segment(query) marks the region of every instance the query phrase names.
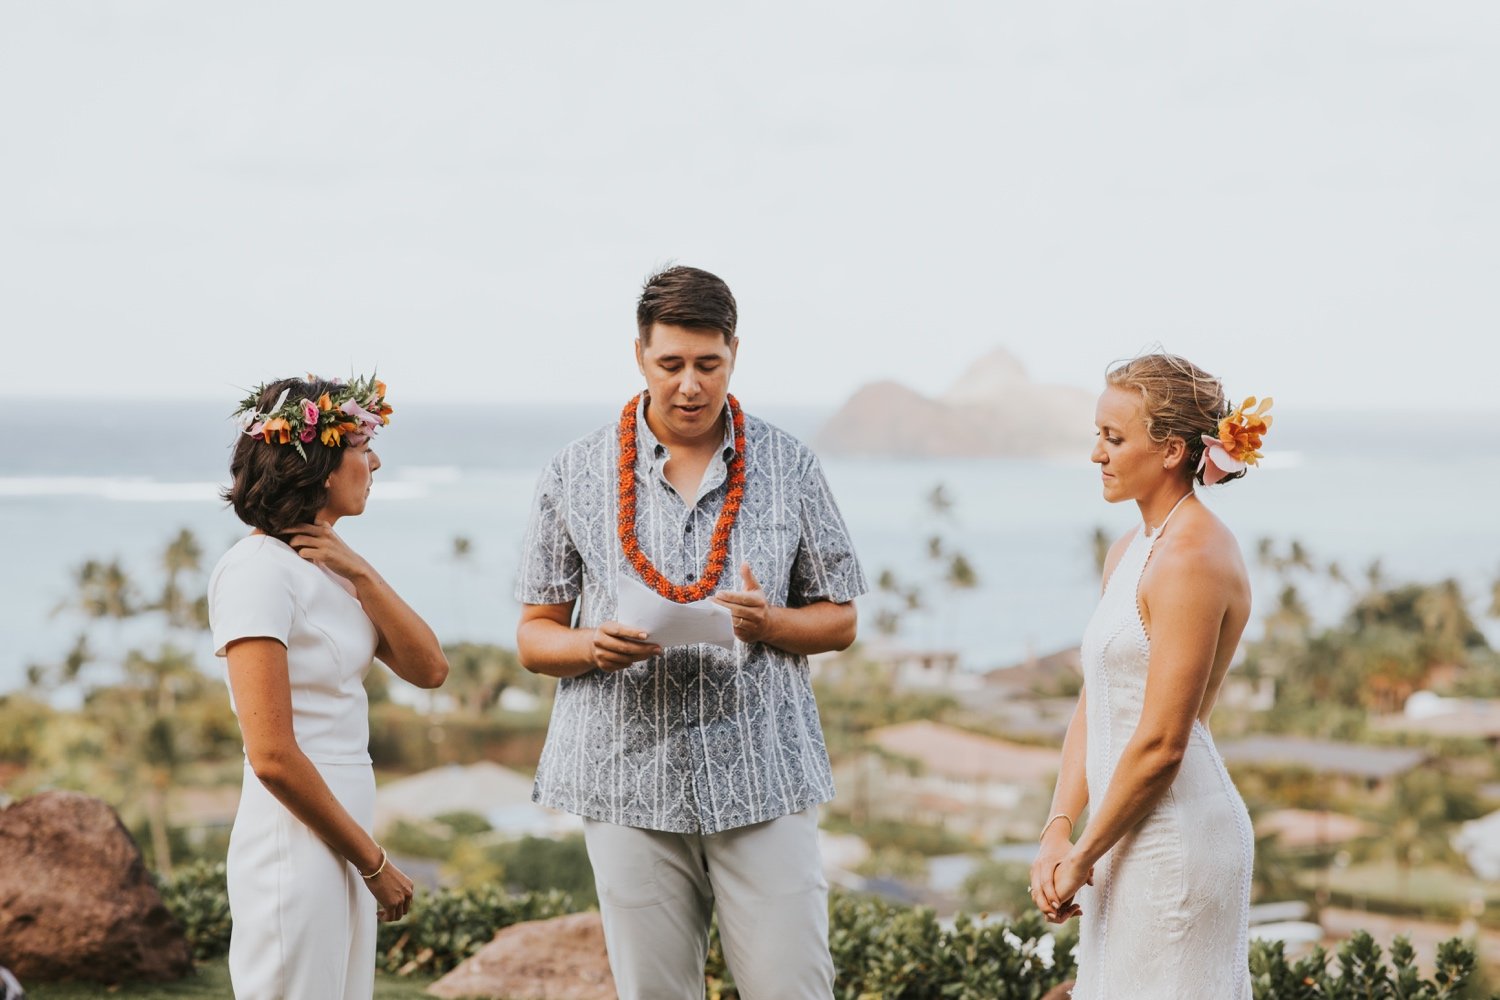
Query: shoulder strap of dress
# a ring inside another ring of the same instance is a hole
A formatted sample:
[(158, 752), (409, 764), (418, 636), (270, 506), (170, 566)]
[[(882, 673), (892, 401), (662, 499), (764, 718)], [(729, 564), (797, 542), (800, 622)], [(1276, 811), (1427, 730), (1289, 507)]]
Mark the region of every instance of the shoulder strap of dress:
[(1177, 511), (1188, 498), (1194, 495), (1191, 490), (1186, 494), (1180, 498), (1154, 532), (1149, 531), (1149, 528), (1143, 528), (1143, 532), (1150, 538), (1153, 544), (1161, 535), (1170, 521)]

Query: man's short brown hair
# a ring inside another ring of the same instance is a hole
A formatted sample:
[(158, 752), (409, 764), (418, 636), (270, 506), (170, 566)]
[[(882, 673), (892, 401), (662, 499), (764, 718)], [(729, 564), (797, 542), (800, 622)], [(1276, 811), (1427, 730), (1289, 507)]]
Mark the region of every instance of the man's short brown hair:
[(737, 306), (733, 295), (725, 282), (712, 273), (689, 266), (671, 266), (655, 273), (647, 279), (638, 301), (637, 316), (639, 334), (642, 342), (649, 342), (650, 329), (657, 323), (695, 330), (707, 330), (721, 332), (727, 343), (734, 338), (737, 322)]

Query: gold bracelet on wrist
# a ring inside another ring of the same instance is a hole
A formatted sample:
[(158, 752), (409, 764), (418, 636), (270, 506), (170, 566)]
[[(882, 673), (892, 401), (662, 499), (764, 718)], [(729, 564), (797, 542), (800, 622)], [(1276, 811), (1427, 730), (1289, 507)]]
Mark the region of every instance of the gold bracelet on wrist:
[(388, 861), (388, 855), (384, 848), (380, 848), (381, 854), (380, 864), (375, 870), (368, 874), (361, 873), (361, 877), (367, 881), (374, 878), (382, 873), (385, 868)]
[(1068, 822), (1069, 832), (1069, 836), (1071, 837), (1074, 825), (1072, 819), (1066, 813), (1057, 813), (1050, 817), (1046, 824), (1043, 827), (1038, 837), (1039, 841), (1043, 839), (1051, 825), (1059, 819), (1063, 819)]

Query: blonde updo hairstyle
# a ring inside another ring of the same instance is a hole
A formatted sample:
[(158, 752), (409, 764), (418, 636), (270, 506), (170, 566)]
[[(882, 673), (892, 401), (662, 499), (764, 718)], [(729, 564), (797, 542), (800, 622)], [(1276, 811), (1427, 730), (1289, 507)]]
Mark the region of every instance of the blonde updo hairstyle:
[[(1217, 436), (1220, 420), (1232, 412), (1221, 381), (1182, 357), (1165, 353), (1151, 353), (1118, 363), (1106, 373), (1106, 383), (1110, 386), (1138, 393), (1142, 397), (1147, 434), (1156, 444), (1164, 444), (1172, 437), (1180, 437), (1186, 445), (1185, 466), (1198, 484), (1203, 485), (1203, 474), (1198, 470), (1204, 450), (1203, 435)], [(1242, 470), (1224, 476), (1220, 483), (1240, 478), (1246, 473)]]

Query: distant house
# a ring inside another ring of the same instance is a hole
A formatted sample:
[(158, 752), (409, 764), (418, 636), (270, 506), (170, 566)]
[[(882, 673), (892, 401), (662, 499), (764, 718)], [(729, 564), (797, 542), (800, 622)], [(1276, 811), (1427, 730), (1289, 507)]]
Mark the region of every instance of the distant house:
[(1083, 679), (1080, 647), (1072, 646), (1041, 656), (1031, 656), (1021, 662), (986, 672), (983, 676), (985, 687), (1002, 691), (1013, 697), (1075, 696), (1082, 685)]
[(1500, 880), (1500, 810), (1481, 818), (1464, 823), (1453, 837), (1453, 845), (1465, 858), (1472, 872), (1481, 879)]
[(1379, 831), (1370, 824), (1354, 816), (1324, 810), (1280, 809), (1261, 815), (1256, 823), (1256, 833), (1262, 836), (1275, 835), (1281, 846), (1292, 851), (1311, 850), (1343, 845), (1351, 841), (1375, 835)]
[(872, 674), (897, 692), (914, 693), (960, 693), (978, 690), (982, 683), (981, 675), (962, 668), (960, 653), (949, 649), (927, 649), (911, 647), (885, 638), (862, 643), (852, 651), (821, 655), (814, 658), (815, 675), (827, 680), (857, 680)]
[(498, 832), (514, 837), (531, 836), (554, 837), (581, 830), (582, 824), (578, 817), (543, 807), (531, 801), (533, 780), (524, 774), (489, 761), (480, 761), (469, 765), (450, 765), (436, 768), (378, 786), (376, 794), (374, 830), (382, 831), (399, 820), (418, 821), (432, 819), (449, 813), (468, 812), (480, 815)]
[(978, 674), (961, 669), (960, 655), (956, 650), (914, 648), (892, 643), (874, 643), (864, 647), (864, 655), (883, 666), (889, 673), (895, 690), (911, 692), (957, 692), (977, 689), (981, 683)]
[(1260, 735), (1224, 744), (1220, 749), (1224, 760), (1232, 767), (1247, 767), (1274, 770), (1300, 770), (1324, 777), (1345, 787), (1375, 792), (1386, 790), (1396, 778), (1417, 768), (1429, 759), (1427, 751), (1411, 748), (1394, 748), (1294, 737)]
[(917, 721), (876, 729), (867, 735), (872, 748), (858, 764), (860, 771), (853, 778), (854, 788), (846, 774), (841, 785), (864, 813), (874, 819), (906, 820), (945, 828), (953, 833), (983, 841), (994, 841), (1019, 827), (1030, 833), (1041, 819), (1020, 808), (1029, 797), (1044, 797), (1058, 769), (1058, 751), (1018, 744), (927, 721)]
[(1457, 739), (1471, 739), (1483, 741), (1493, 747), (1500, 747), (1500, 699), (1471, 699), (1442, 697), (1430, 691), (1417, 691), (1408, 698), (1401, 714), (1386, 716), (1373, 721), (1373, 727), (1379, 730)]

